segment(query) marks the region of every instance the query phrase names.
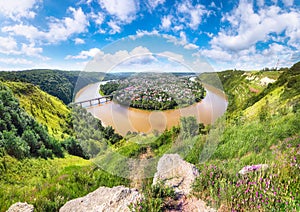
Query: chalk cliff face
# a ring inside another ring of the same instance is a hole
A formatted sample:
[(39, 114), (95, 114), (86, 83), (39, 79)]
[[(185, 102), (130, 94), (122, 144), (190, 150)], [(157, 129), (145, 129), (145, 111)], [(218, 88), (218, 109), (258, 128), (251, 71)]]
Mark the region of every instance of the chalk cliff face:
[(185, 194), (185, 195), (189, 194), (192, 189), (192, 185), (194, 181), (199, 174), (199, 172), (195, 166), (185, 161), (177, 154), (165, 154), (159, 161), (157, 167), (157, 172), (156, 172), (153, 180), (153, 184), (155, 184), (159, 181), (163, 181), (167, 185), (174, 188), (176, 192)]
[(137, 190), (124, 187), (125, 186), (116, 186), (118, 187), (109, 188), (105, 187), (101, 187), (94, 191), (83, 197), (72, 200), (66, 203), (60, 210), (60, 212), (75, 212), (73, 211), (82, 212), (88, 212), (111, 211), (130, 211), (128, 205), (137, 201), (141, 196)]

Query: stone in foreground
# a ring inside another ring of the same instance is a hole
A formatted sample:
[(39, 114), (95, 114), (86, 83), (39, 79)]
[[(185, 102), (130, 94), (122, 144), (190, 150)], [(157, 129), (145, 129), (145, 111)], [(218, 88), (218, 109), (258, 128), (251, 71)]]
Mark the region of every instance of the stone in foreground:
[(154, 184), (155, 184), (160, 181), (165, 183), (166, 185), (174, 188), (174, 189), (177, 193), (181, 193), (185, 195), (189, 194), (192, 189), (192, 185), (197, 176), (199, 176), (199, 172), (195, 166), (185, 161), (177, 154), (166, 154), (162, 157), (161, 157), (158, 163), (157, 167), (157, 171), (154, 176), (153, 183)]
[(10, 206), (10, 208), (6, 211), (9, 212), (33, 212), (34, 210), (34, 206), (30, 204), (26, 203), (18, 202)]
[(130, 211), (128, 207), (129, 203), (135, 203), (141, 196), (136, 189), (132, 189), (122, 186), (112, 187), (114, 188), (101, 187), (93, 192), (83, 197), (72, 200), (66, 203), (59, 211), (62, 212), (74, 212), (72, 211), (80, 212), (84, 212), (115, 211)]

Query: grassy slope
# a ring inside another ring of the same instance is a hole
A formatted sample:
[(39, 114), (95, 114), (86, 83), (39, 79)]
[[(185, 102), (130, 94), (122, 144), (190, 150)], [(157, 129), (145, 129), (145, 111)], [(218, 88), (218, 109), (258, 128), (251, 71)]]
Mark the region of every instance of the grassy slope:
[[(241, 165), (233, 167), (235, 172), (244, 165), (256, 163), (261, 163), (273, 160), (271, 146), (286, 138), (300, 135), (300, 127), (297, 120), (299, 120), (299, 113), (293, 112), (293, 108), (300, 98), (300, 92), (296, 90), (296, 92), (290, 92), (288, 86), (290, 79), (297, 78), (297, 81), (300, 81), (300, 75), (294, 73), (289, 75), (287, 72), (253, 72), (228, 71), (218, 73), (223, 84), (225, 90), (229, 97), (229, 107), (226, 114), (227, 123), (224, 132), (221, 137), (219, 145), (212, 158), (214, 160), (224, 160), (228, 162), (237, 163)], [(261, 85), (260, 80), (265, 77), (279, 80), (269, 86)], [(259, 90), (258, 94), (251, 92), (249, 88), (250, 86)], [(284, 83), (278, 81), (283, 77), (287, 79)]]
[[(299, 169), (295, 164), (299, 163), (299, 159), (300, 113), (299, 109), (300, 89), (299, 85), (300, 79), (300, 63), (299, 63), (289, 70), (281, 73), (267, 72), (247, 72), (247, 76), (252, 76), (269, 77), (278, 80), (271, 85), (267, 86), (260, 85), (259, 80), (247, 80), (244, 72), (230, 71), (218, 73), (221, 79), (225, 90), (229, 97), (229, 107), (226, 114), (226, 125), (222, 134), (219, 138), (218, 144), (211, 158), (203, 164), (198, 164), (200, 169), (203, 173), (196, 184), (195, 191), (201, 198), (206, 200), (218, 208), (222, 204), (229, 212), (231, 209), (238, 210), (257, 210), (260, 206), (263, 212), (272, 210), (281, 211), (300, 210), (300, 196)], [(243, 178), (236, 174), (244, 166), (267, 162), (271, 168), (265, 174), (249, 175)], [(249, 85), (260, 91), (256, 93), (249, 91)], [(270, 182), (272, 186), (272, 192), (268, 191), (269, 187), (265, 182)], [(249, 180), (255, 184), (255, 186), (248, 185)], [(288, 186), (292, 180), (295, 184)], [(257, 198), (257, 194), (262, 195)], [(223, 188), (226, 192), (222, 193)]]
[(67, 117), (70, 112), (66, 105), (62, 101), (57, 98), (50, 95), (29, 83), (15, 82), (7, 81), (3, 83), (10, 88), (18, 99), (19, 99), (21, 107), (22, 107), (40, 123), (48, 128), (48, 132), (57, 139), (61, 139), (68, 136), (65, 132), (67, 127), (67, 123), (66, 121)]
[(121, 184), (128, 185), (128, 181), (125, 179), (119, 178), (101, 170), (90, 161), (74, 156), (67, 156), (64, 158), (58, 158), (45, 160), (43, 159), (27, 159), (19, 161), (9, 156), (0, 157), (0, 169), (1, 173), (0, 178), (0, 211), (5, 211), (12, 204), (18, 201), (25, 202), (25, 201), (35, 206), (36, 211), (57, 211), (68, 200), (82, 196), (94, 190), (100, 186), (106, 186), (110, 187)]

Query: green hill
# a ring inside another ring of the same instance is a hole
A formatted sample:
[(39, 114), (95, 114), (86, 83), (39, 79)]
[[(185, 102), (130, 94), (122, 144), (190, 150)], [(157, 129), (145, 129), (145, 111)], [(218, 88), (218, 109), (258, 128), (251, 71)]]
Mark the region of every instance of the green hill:
[(38, 86), (44, 91), (51, 95), (55, 96), (62, 100), (65, 104), (69, 104), (73, 99), (73, 95), (80, 89), (90, 83), (97, 82), (104, 77), (109, 77), (101, 73), (90, 72), (68, 71), (55, 70), (41, 69), (34, 70), (19, 71), (7, 72), (4, 71), (0, 72), (0, 78), (3, 78), (5, 80), (17, 82), (25, 82), (33, 84)]
[(12, 90), (14, 94), (18, 99), (22, 108), (23, 108), (41, 124), (47, 127), (48, 131), (51, 135), (57, 139), (62, 139), (68, 137), (69, 127), (67, 122), (70, 111), (67, 107), (62, 101), (57, 98), (52, 96), (33, 85), (28, 83), (18, 82), (5, 81), (4, 84)]

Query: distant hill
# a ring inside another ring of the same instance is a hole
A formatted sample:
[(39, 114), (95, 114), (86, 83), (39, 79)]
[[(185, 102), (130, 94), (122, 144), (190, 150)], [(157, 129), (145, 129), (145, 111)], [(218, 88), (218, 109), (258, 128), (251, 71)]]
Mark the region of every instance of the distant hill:
[(16, 71), (10, 72), (4, 71), (0, 72), (0, 78), (3, 78), (5, 80), (17, 82), (17, 81), (30, 83), (38, 86), (44, 91), (51, 95), (55, 96), (62, 100), (65, 104), (69, 104), (72, 101), (74, 93), (75, 93), (84, 86), (94, 82), (98, 82), (100, 80), (105, 76), (103, 73), (72, 71), (49, 70), (45, 69), (35, 69), (37, 70)]

